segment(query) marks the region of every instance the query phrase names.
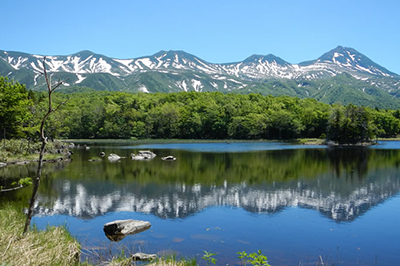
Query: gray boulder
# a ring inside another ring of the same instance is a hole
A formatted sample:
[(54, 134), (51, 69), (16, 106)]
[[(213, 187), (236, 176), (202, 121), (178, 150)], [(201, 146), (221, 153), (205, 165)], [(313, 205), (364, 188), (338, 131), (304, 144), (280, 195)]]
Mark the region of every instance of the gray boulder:
[(103, 228), (104, 231), (106, 236), (112, 241), (118, 242), (124, 238), (128, 235), (133, 235), (144, 231), (149, 229), (151, 227), (151, 223), (147, 221), (143, 221), (130, 219), (128, 220), (118, 220), (111, 222), (105, 224)]

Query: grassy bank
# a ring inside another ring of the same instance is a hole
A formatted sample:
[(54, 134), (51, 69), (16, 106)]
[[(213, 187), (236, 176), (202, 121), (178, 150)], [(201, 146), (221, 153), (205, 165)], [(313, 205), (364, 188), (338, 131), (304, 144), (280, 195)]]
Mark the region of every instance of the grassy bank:
[[(49, 227), (45, 230), (38, 230), (34, 228), (25, 235), (22, 234), (26, 216), (22, 213), (22, 209), (14, 204), (3, 204), (0, 207), (0, 266), (22, 266), (27, 265), (32, 266), (41, 265), (45, 266), (52, 265), (79, 265), (90, 266), (91, 264), (79, 261), (81, 252), (81, 248), (79, 242), (73, 238), (65, 227)], [(152, 262), (148, 265), (157, 266), (155, 265), (166, 266), (196, 266), (196, 260), (179, 260), (174, 257), (169, 258), (162, 258)], [(104, 261), (100, 265), (124, 266), (135, 265), (131, 258), (121, 254), (110, 261)]]
[[(15, 162), (28, 161), (37, 161), (39, 157), (39, 153), (41, 145), (40, 142), (27, 141), (26, 139), (16, 139), (6, 140), (2, 139), (0, 143), (0, 162), (4, 163), (11, 164)], [(68, 151), (63, 142), (55, 140), (57, 141), (50, 141), (46, 144), (45, 151), (44, 160), (53, 160), (64, 156), (63, 152), (64, 153)]]
[(80, 249), (80, 245), (69, 233), (64, 227), (50, 227), (43, 231), (39, 231), (35, 229), (32, 230), (25, 235), (22, 235), (25, 220), (25, 216), (19, 208), (9, 205), (0, 207), (0, 265), (13, 265), (17, 266), (24, 265), (76, 265), (79, 263)]

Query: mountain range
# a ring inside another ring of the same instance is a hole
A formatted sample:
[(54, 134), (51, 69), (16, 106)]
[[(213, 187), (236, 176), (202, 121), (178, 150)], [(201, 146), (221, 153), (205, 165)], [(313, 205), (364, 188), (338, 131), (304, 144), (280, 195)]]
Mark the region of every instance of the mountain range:
[[(162, 92), (195, 91), (201, 92), (208, 91), (214, 91), (244, 93), (260, 93), (264, 95), (285, 95), (303, 98), (309, 97), (328, 103), (340, 102), (344, 104), (353, 103), (359, 105), (393, 109), (400, 108), (400, 75), (392, 72), (374, 62), (366, 56), (351, 48), (339, 46), (314, 60), (292, 64), (272, 54), (264, 55), (253, 55), (240, 62), (215, 64), (210, 63), (184, 51), (161, 51), (151, 56), (147, 56), (134, 59), (117, 59), (87, 51), (82, 51), (75, 54), (63, 56), (46, 56), (46, 63), (47, 71), (53, 74), (57, 79), (66, 80), (65, 85), (60, 91), (71, 92), (91, 89), (112, 91), (145, 92), (149, 93)], [(45, 87), (45, 82), (42, 72), (43, 56), (17, 52), (0, 50), (0, 74), (25, 85), (29, 89), (42, 91)]]

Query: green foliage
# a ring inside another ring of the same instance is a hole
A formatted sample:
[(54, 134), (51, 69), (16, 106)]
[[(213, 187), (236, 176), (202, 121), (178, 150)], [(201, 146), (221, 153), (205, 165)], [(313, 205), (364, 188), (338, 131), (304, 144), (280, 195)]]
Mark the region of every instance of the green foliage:
[(364, 107), (357, 107), (351, 104), (350, 104), (345, 107), (338, 105), (333, 106), (330, 118), (328, 122), (328, 140), (332, 140), (337, 142), (341, 144), (353, 144), (366, 142), (370, 141), (374, 134), (375, 129), (376, 125), (373, 125), (371, 117), (371, 113)]
[(32, 185), (33, 184), (32, 182), (32, 178), (28, 177), (24, 177), (26, 178), (21, 178), (18, 182), (14, 182), (10, 185), (16, 186), (17, 184), (23, 187)]
[(270, 264), (268, 264), (268, 260), (266, 256), (262, 254), (261, 250), (258, 250), (257, 253), (252, 253), (248, 254), (244, 251), (236, 253), (240, 256), (237, 257), (240, 258), (242, 261), (244, 266), (245, 264), (249, 262), (250, 264), (260, 266), (270, 266)]
[(207, 265), (214, 264), (215, 266), (217, 259), (212, 257), (217, 255), (216, 253), (212, 253), (210, 252), (204, 251), (204, 256), (203, 254), (202, 259), (204, 259), (207, 263)]
[(6, 138), (16, 137), (20, 137), (24, 136), (24, 131), (29, 129), (26, 129), (27, 123), (30, 119), (32, 115), (29, 109), (32, 104), (32, 102), (29, 98), (28, 92), (24, 85), (11, 81), (4, 77), (0, 77), (0, 121), (1, 137), (5, 132)]
[[(343, 143), (355, 143), (361, 141), (367, 141), (375, 136), (384, 137), (393, 137), (400, 133), (400, 112), (393, 110), (382, 110), (356, 106), (352, 104), (344, 105), (330, 105), (307, 98), (302, 99), (286, 96), (265, 96), (254, 93), (244, 95), (238, 94), (224, 94), (220, 92), (185, 92), (148, 94), (144, 93), (108, 92), (97, 92), (89, 91), (75, 94), (53, 93), (53, 105), (57, 106), (68, 98), (70, 99), (63, 107), (48, 118), (45, 125), (46, 135), (53, 138), (138, 139), (285, 139), (304, 138), (318, 138), (325, 135), (331, 140)], [(7, 126), (7, 136), (16, 135), (32, 139), (36, 137), (41, 118), (46, 111), (46, 96), (42, 93), (27, 92), (23, 87), (24, 94), (27, 100), (17, 101), (7, 98), (7, 104), (16, 110), (15, 115), (6, 115), (0, 98), (0, 116), (5, 122), (0, 124)], [(6, 88), (24, 86), (6, 82)], [(275, 86), (281, 86), (280, 81), (268, 81)], [(302, 86), (313, 86), (311, 81), (303, 82)], [(336, 79), (345, 79), (349, 77), (343, 76)]]
[[(336, 105), (331, 106), (312, 99), (302, 99), (285, 96), (275, 97), (256, 94), (243, 95), (235, 94), (223, 94), (219, 92), (210, 92), (204, 93), (190, 92), (145, 94), (141, 93), (135, 94), (116, 92), (105, 92), (103, 93), (79, 93), (72, 95), (66, 106), (54, 115), (49, 122), (49, 132), (54, 137), (81, 138), (132, 138), (141, 139), (146, 138), (169, 139), (174, 138), (191, 139), (290, 139), (302, 137), (317, 138), (324, 134), (328, 135), (328, 122)], [(400, 132), (400, 119), (396, 118), (394, 111), (379, 111), (372, 108), (362, 108), (354, 111), (352, 117), (363, 116), (367, 118), (370, 129), (363, 133), (365, 138), (367, 135), (394, 136)], [(66, 99), (64, 94), (55, 94), (54, 100), (60, 102)], [(352, 122), (337, 124), (351, 129)], [(348, 112), (352, 112), (350, 106)]]

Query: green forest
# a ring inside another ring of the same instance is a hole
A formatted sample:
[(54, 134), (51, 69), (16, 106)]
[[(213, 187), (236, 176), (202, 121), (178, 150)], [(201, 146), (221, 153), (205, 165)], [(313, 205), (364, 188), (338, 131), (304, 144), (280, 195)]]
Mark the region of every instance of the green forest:
[[(357, 143), (369, 141), (379, 137), (396, 137), (400, 132), (400, 111), (358, 106), (351, 104), (344, 105), (337, 103), (329, 105), (310, 98), (301, 99), (287, 96), (264, 96), (256, 93), (244, 94), (213, 92), (187, 92), (147, 94), (141, 93), (85, 91), (87, 92), (62, 93), (57, 92), (52, 95), (53, 105), (57, 109), (46, 121), (46, 136), (51, 138), (108, 139), (244, 139), (248, 140), (268, 139), (320, 138), (339, 143)], [(0, 133), (6, 138), (19, 138), (38, 139), (38, 130), (42, 117), (48, 107), (48, 98), (46, 93), (27, 90), (24, 85), (11, 81), (4, 77), (0, 77)]]

